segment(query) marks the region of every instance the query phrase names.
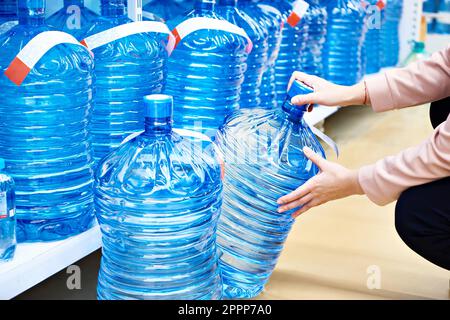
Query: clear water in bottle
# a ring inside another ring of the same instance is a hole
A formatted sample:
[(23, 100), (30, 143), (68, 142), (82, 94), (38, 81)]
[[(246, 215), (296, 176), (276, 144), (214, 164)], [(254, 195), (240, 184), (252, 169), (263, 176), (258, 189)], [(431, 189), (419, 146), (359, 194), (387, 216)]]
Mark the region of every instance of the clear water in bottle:
[(367, 30), (366, 36), (365, 38), (363, 51), (364, 55), (364, 69), (366, 74), (370, 74), (377, 73), (381, 69), (382, 49), (381, 29), (384, 18), (384, 9), (379, 9), (376, 5), (380, 0), (370, 0), (366, 2), (372, 7), (365, 9), (370, 11), (366, 26)]
[[(286, 86), (293, 72), (301, 69), (303, 59), (302, 55), (307, 44), (308, 30), (310, 17), (306, 14), (295, 27), (291, 27), (289, 24), (285, 23), (282, 35), (282, 41), (278, 58), (275, 65), (276, 77), (277, 104), (281, 105), (284, 99), (286, 90)], [(287, 21), (293, 9), (294, 1), (288, 0), (273, 1), (263, 0), (262, 3), (274, 6), (282, 13), (283, 21)]]
[(365, 20), (361, 4), (358, 0), (336, 0), (328, 3), (327, 10), (328, 14), (327, 27), (327, 37), (324, 49), (324, 72), (327, 79), (335, 83), (343, 85), (352, 85), (358, 82), (362, 74), (362, 64), (361, 57), (364, 32), (364, 22)]
[(202, 151), (202, 146), (185, 137), (186, 132), (176, 133), (172, 128), (173, 103), (170, 95), (151, 95), (144, 98), (145, 110), (145, 131), (135, 136), (101, 161), (96, 171), (95, 196), (96, 215), (102, 230), (103, 250), (98, 286), (98, 299), (204, 299), (209, 300), (222, 298), (222, 285), (218, 263), (218, 252), (216, 246), (216, 224), (221, 211), (222, 195), (221, 167), (212, 144)]
[[(246, 50), (248, 42), (245, 38), (236, 34), (220, 30), (202, 29), (190, 34), (180, 42), (169, 59), (169, 72), (166, 93), (173, 96), (175, 101), (175, 108), (174, 117), (176, 127), (194, 130), (205, 134), (213, 138), (217, 130), (224, 122), (226, 117), (239, 108), (239, 102), (248, 54)], [(224, 20), (215, 10), (215, 0), (196, 0), (193, 10), (185, 17), (174, 20), (172, 24), (177, 25), (182, 21), (192, 18), (200, 17)]]
[(63, 8), (58, 11), (51, 16), (47, 19), (47, 23), (53, 27), (57, 29), (68, 33), (72, 35), (76, 38), (80, 40), (85, 36), (87, 32), (92, 26), (93, 22), (97, 19), (98, 15), (85, 6), (84, 0), (64, 0)]
[[(138, 33), (108, 43), (92, 50), (95, 58), (95, 69), (96, 85), (94, 110), (90, 128), (95, 161), (98, 161), (120, 145), (124, 138), (130, 134), (140, 130), (143, 125), (143, 116), (141, 104), (142, 97), (148, 94), (157, 94), (163, 91), (167, 75), (167, 51), (165, 45), (167, 35), (152, 33)], [(131, 22), (127, 15), (127, 0), (101, 0), (102, 16), (95, 21), (93, 26), (88, 32), (88, 36)]]
[(21, 86), (17, 86), (3, 74), (23, 46), (40, 33), (50, 30), (44, 23), (45, 7), (45, 0), (19, 0), (19, 24), (0, 37), (0, 84), (3, 94), (2, 102), (0, 106), (0, 157), (6, 159), (9, 174), (14, 178), (16, 184), (17, 214), (18, 223), (17, 236), (19, 241), (46, 241), (62, 239), (89, 229), (93, 222), (93, 164), (88, 129), (92, 104), (93, 62), (88, 50), (79, 45), (69, 44), (61, 44), (54, 47), (39, 60)]
[(294, 221), (290, 212), (279, 214), (277, 202), (278, 198), (294, 190), (318, 173), (318, 168), (309, 161), (302, 152), (303, 146), (308, 146), (318, 153), (324, 155), (324, 151), (312, 132), (303, 119), (307, 106), (298, 107), (291, 104), (290, 98), (300, 93), (312, 92), (304, 89), (304, 85), (295, 83), (284, 102), (277, 110), (265, 110), (261, 109), (241, 110), (232, 115), (218, 133), (216, 141), (225, 159), (224, 200), (218, 227), (218, 245), (222, 252), (220, 263), (224, 286), (224, 297), (229, 298), (251, 298), (257, 296), (263, 289), (275, 266), (289, 232)]
[(386, 2), (385, 13), (385, 17), (384, 21), (382, 25), (381, 33), (382, 45), (382, 67), (389, 67), (396, 66), (399, 61), (399, 53), (400, 49), (399, 38), (399, 26), (402, 15), (403, 7), (403, 0), (391, 0)]
[[(281, 45), (283, 24), (283, 17), (278, 9), (270, 5), (262, 3), (260, 0), (241, 0), (239, 4), (241, 10), (242, 10), (259, 23), (262, 27), (268, 31), (268, 47), (266, 63), (260, 88), (260, 107), (269, 109), (276, 108), (277, 104), (275, 78), (276, 78), (275, 63), (278, 57)], [(241, 108), (252, 107), (241, 102)]]
[(244, 29), (251, 40), (253, 44), (253, 48), (247, 59), (247, 69), (245, 73), (245, 79), (241, 87), (240, 106), (248, 108), (257, 107), (261, 104), (260, 94), (261, 94), (260, 88), (262, 83), (262, 76), (266, 69), (268, 54), (268, 31), (263, 24), (261, 25), (242, 9), (243, 5), (248, 0), (218, 0), (217, 12), (228, 21)]
[(178, 0), (152, 0), (146, 4), (143, 9), (144, 12), (143, 15), (145, 19), (153, 20), (157, 20), (161, 19), (163, 21), (168, 21), (173, 19), (178, 16), (182, 15), (186, 12), (186, 8), (183, 5), (183, 1)]
[(0, 158), (0, 264), (3, 262), (7, 262), (13, 259), (16, 247), (16, 228), (15, 205), (15, 184), (13, 178), (8, 175), (5, 170), (5, 163), (4, 159)]
[(324, 76), (322, 56), (323, 54), (323, 47), (326, 40), (327, 24), (327, 12), (325, 6), (320, 4), (319, 0), (307, 0), (309, 7), (310, 22), (308, 28), (308, 43), (302, 55), (302, 71), (312, 75), (322, 77)]

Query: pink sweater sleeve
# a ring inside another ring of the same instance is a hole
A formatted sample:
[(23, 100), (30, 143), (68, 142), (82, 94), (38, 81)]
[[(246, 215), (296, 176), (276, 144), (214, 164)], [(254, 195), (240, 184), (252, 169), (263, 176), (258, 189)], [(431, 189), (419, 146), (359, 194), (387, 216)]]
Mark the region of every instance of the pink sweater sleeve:
[[(450, 175), (450, 115), (445, 122), (436, 128), (432, 136), (418, 146), (410, 148), (395, 156), (391, 156), (379, 161), (373, 165), (362, 167), (359, 173), (359, 180), (362, 188), (369, 198), (377, 204), (384, 205), (396, 200), (402, 192), (410, 187), (430, 182)], [(376, 112), (384, 111), (422, 104), (448, 97), (450, 93), (450, 47), (434, 55), (428, 60), (415, 63), (406, 68), (390, 70), (383, 75), (377, 76), (366, 80), (367, 87), (373, 108)]]

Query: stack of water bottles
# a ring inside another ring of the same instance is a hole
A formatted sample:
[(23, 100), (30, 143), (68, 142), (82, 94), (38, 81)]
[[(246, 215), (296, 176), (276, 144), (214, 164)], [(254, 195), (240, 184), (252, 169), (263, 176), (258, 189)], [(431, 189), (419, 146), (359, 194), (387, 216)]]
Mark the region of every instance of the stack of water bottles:
[(399, 33), (399, 27), (403, 9), (403, 0), (391, 0), (387, 1), (385, 9), (385, 15), (381, 30), (382, 48), (382, 67), (389, 67), (396, 66), (399, 61), (400, 44)]
[(361, 54), (362, 39), (364, 30), (364, 16), (360, 1), (355, 0), (337, 0), (328, 2), (327, 11), (328, 15), (327, 24), (327, 38), (324, 50), (324, 72), (327, 79), (335, 83), (343, 85), (352, 85), (356, 83), (360, 80), (362, 67)]
[[(145, 21), (132, 21), (127, 14), (127, 0), (100, 0), (100, 16), (86, 8), (83, 0), (64, 0), (64, 6), (45, 22), (45, 0), (18, 0), (18, 25), (0, 36), (0, 85), (3, 91), (0, 110), (0, 260), (12, 260), (17, 237), (19, 241), (47, 241), (65, 239), (89, 229), (97, 218), (102, 234), (103, 249), (98, 285), (98, 299), (197, 299), (252, 298), (260, 293), (272, 273), (294, 220), (290, 213), (279, 214), (276, 200), (317, 174), (320, 170), (301, 152), (304, 145), (325, 156), (323, 149), (303, 117), (309, 106), (295, 106), (290, 103), (292, 96), (313, 92), (313, 88), (296, 81), (286, 95), (286, 89), (293, 70), (301, 69), (319, 75), (325, 74), (335, 82), (347, 84), (357, 81), (364, 19), (355, 0), (338, 0), (329, 5), (328, 14), (318, 0), (299, 1), (232, 0), (150, 1), (145, 8)], [(327, 30), (326, 65), (322, 71), (321, 52)], [(10, 9), (0, 6), (1, 18)], [(162, 21), (170, 21), (171, 33)], [(46, 42), (56, 44), (46, 48)]]
[(321, 77), (324, 77), (323, 64), (323, 47), (326, 40), (327, 26), (327, 12), (325, 6), (320, 4), (319, 0), (308, 0), (310, 16), (311, 18), (308, 31), (308, 44), (305, 48), (302, 57), (302, 70), (307, 73)]

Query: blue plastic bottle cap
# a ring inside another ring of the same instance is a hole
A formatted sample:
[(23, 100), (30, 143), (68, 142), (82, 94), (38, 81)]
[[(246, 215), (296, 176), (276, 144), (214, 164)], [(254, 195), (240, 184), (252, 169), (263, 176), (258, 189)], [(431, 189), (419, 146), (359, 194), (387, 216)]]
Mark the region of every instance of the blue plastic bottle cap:
[(289, 97), (292, 98), (298, 95), (303, 95), (308, 94), (314, 92), (314, 90), (310, 87), (303, 83), (299, 81), (294, 81), (294, 82), (288, 92)]
[(5, 160), (2, 158), (0, 158), (0, 170), (4, 169), (5, 167)]
[(145, 111), (145, 117), (154, 118), (168, 118), (173, 116), (173, 97), (169, 95), (159, 94), (149, 95), (144, 97)]

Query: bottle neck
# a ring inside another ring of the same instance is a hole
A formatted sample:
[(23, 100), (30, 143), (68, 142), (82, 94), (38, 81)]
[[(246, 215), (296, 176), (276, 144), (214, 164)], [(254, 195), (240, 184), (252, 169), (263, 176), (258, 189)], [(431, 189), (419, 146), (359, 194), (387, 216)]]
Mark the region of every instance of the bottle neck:
[(123, 17), (127, 15), (127, 0), (101, 0), (101, 12), (102, 16), (107, 17)]
[(45, 24), (45, 9), (46, 7), (45, 0), (18, 0), (18, 14), (19, 24), (24, 25), (37, 26)]
[(218, 1), (220, 6), (226, 6), (233, 7), (237, 7), (238, 1), (239, 0), (220, 0)]
[(64, 0), (64, 7), (68, 7), (74, 5), (79, 7), (82, 8), (84, 7), (84, 0)]
[(216, 1), (214, 0), (196, 0), (194, 6), (195, 9), (202, 10), (214, 10), (215, 4), (216, 6)]
[(156, 118), (146, 117), (145, 120), (145, 129), (144, 134), (147, 136), (162, 136), (171, 134), (173, 126), (173, 122), (172, 117), (162, 118)]
[(307, 111), (305, 106), (298, 106), (294, 105), (290, 102), (291, 98), (288, 96), (282, 105), (282, 109), (288, 116), (291, 121), (297, 123), (302, 121), (304, 113)]

